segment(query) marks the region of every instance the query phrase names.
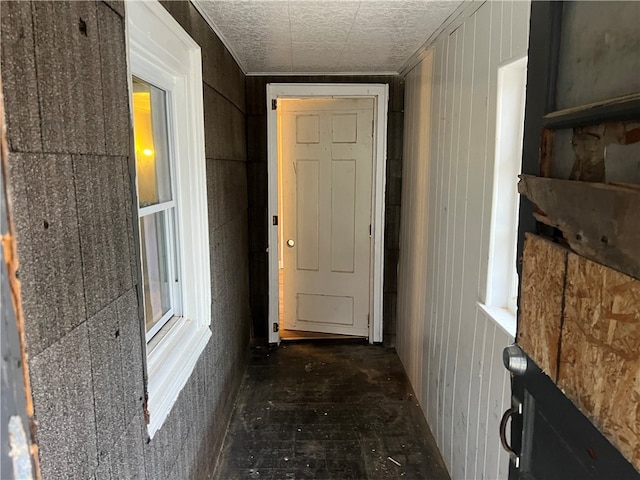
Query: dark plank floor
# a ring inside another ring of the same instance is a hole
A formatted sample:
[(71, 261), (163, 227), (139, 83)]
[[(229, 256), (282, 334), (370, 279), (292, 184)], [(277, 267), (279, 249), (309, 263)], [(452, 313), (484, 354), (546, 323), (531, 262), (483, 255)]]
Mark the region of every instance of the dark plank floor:
[(250, 479), (330, 479), (335, 480), (358, 479), (397, 479), (436, 480), (449, 478), (433, 438), (417, 404), (395, 351), (362, 343), (317, 342), (282, 345), (278, 350), (254, 349), (233, 414), (214, 477), (221, 480)]

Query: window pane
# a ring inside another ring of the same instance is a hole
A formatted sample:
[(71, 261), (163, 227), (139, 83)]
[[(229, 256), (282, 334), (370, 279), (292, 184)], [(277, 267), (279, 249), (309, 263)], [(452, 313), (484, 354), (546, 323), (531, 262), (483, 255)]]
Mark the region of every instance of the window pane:
[(139, 207), (144, 207), (172, 200), (168, 135), (167, 130), (167, 92), (134, 77), (133, 82), (133, 99), (135, 150), (138, 184)]
[(145, 316), (146, 331), (149, 332), (171, 308), (170, 285), (171, 281), (168, 268), (169, 262), (167, 245), (166, 212), (160, 212), (140, 218), (140, 230), (142, 250), (142, 269), (144, 290)]

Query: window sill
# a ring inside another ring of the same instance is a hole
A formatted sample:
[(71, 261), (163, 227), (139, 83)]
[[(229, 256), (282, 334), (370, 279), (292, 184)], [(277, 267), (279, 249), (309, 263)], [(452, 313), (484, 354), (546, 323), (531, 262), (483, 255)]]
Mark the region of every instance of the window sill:
[(161, 427), (177, 399), (180, 392), (191, 375), (198, 359), (211, 337), (211, 332), (208, 327), (184, 318), (176, 318), (169, 322), (163, 329), (166, 333), (160, 332), (161, 337), (157, 342), (149, 342), (148, 361), (148, 391), (149, 395), (148, 406), (150, 420), (148, 431), (151, 439)]
[(477, 304), (480, 309), (502, 329), (505, 333), (514, 338), (516, 335), (517, 319), (515, 314), (505, 308), (490, 306), (478, 301)]

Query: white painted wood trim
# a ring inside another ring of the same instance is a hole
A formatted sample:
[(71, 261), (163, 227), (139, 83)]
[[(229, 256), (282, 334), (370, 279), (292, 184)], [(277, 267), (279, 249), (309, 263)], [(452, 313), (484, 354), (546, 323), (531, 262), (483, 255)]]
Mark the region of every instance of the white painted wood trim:
[(168, 210), (176, 206), (175, 202), (172, 200), (165, 202), (159, 203), (145, 207), (139, 208), (138, 211), (140, 217), (151, 215), (159, 212)]
[(372, 236), (373, 244), (371, 250), (370, 309), (369, 343), (381, 342), (383, 338), (383, 276), (384, 254), (384, 225), (387, 147), (387, 121), (389, 90), (388, 84), (267, 84), (268, 193), (268, 220), (269, 231), (268, 238), (269, 274), (269, 306), (268, 323), (270, 343), (279, 343), (280, 339), (279, 333), (273, 331), (273, 324), (279, 324), (278, 259), (278, 229), (272, 225), (272, 217), (278, 214), (278, 173), (277, 110), (271, 109), (272, 101), (281, 98), (330, 97), (371, 97), (375, 99), (375, 127), (374, 162), (372, 187)]
[(505, 308), (489, 306), (479, 301), (478, 300), (477, 305), (485, 314), (488, 317), (492, 320), (509, 336), (515, 338), (516, 334), (516, 315), (512, 312)]
[(126, 9), (129, 69), (129, 74), (155, 79), (154, 84), (172, 91), (169, 103), (172, 116), (170, 129), (178, 133), (170, 137), (177, 159), (175, 174), (176, 195), (177, 225), (177, 237), (181, 242), (176, 249), (179, 255), (178, 270), (182, 285), (180, 302), (182, 317), (169, 322), (158, 335), (162, 335), (160, 340), (147, 344), (149, 431), (151, 438), (161, 426), (191, 374), (198, 358), (210, 338), (211, 306), (211, 285), (204, 138), (204, 118), (201, 49), (159, 2), (154, 0), (142, 2), (126, 2)]
[(150, 414), (150, 422), (147, 426), (151, 439), (161, 427), (194, 369), (198, 359), (206, 346), (212, 334), (208, 327), (180, 316), (171, 327), (168, 333), (157, 346), (148, 355), (148, 388), (149, 392), (148, 407)]

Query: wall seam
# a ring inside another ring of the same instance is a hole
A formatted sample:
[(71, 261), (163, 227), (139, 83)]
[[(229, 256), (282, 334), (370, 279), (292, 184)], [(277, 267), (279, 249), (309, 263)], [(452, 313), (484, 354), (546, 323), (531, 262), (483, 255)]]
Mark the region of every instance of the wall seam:
[(42, 96), (40, 90), (40, 81), (38, 71), (37, 50), (35, 20), (35, 15), (33, 2), (31, 2), (29, 6), (31, 13), (31, 22), (33, 42), (33, 56), (36, 84), (38, 103), (39, 137), (40, 135), (40, 149), (37, 153), (42, 153), (44, 149), (43, 124), (42, 103)]

